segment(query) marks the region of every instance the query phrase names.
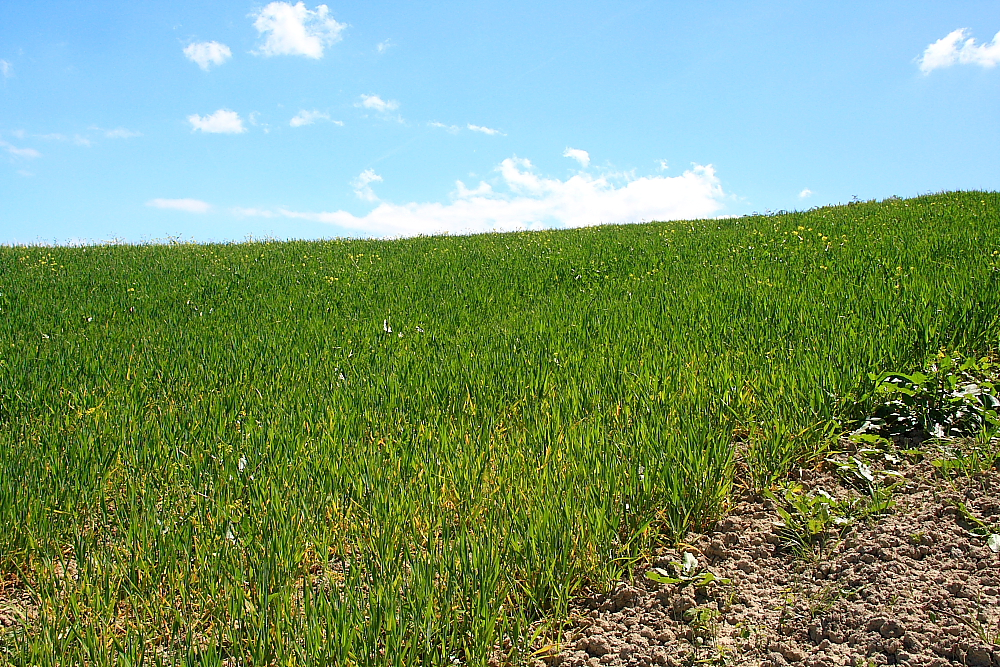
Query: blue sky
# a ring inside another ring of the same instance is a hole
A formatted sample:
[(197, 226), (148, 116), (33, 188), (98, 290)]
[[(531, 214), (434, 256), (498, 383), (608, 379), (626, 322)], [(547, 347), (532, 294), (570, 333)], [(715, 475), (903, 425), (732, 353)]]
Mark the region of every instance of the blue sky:
[(754, 2), (550, 1), (269, 3), (225, 0), (201, 2), (11, 0), (0, 9), (0, 243), (181, 239), (201, 241), (454, 233), (742, 214), (952, 189), (1000, 190), (1000, 2)]

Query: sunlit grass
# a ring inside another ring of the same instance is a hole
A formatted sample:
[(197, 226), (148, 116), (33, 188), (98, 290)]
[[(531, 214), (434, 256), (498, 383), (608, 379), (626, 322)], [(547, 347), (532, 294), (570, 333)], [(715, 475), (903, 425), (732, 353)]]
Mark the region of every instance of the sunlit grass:
[(154, 663), (243, 664), (484, 664), (498, 646), (512, 656), (527, 626), (538, 617), (561, 614), (579, 586), (610, 583), (652, 544), (709, 524), (724, 512), (734, 483), (766, 486), (828, 438), (871, 372), (915, 367), (940, 346), (988, 352), (1000, 339), (1000, 195), (961, 192), (775, 216), (467, 237), (202, 245), (0, 248), (0, 580), (18, 578), (37, 602), (24, 623), (0, 630), (0, 655), (15, 664)]

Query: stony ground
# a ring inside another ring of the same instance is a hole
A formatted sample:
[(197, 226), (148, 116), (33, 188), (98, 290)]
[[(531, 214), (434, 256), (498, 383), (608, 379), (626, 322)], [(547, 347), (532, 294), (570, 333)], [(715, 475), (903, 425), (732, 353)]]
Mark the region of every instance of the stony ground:
[[(727, 519), (708, 535), (690, 535), (684, 548), (662, 552), (654, 565), (673, 573), (685, 550), (697, 558), (699, 570), (730, 580), (705, 586), (655, 583), (638, 573), (635, 581), (620, 584), (609, 594), (582, 597), (573, 604), (570, 627), (538, 646), (536, 665), (556, 667), (723, 664), (772, 666), (901, 665), (1000, 667), (1000, 555), (987, 546), (987, 538), (969, 530), (977, 526), (959, 508), (990, 526), (1000, 525), (1000, 471), (993, 469), (970, 475), (940, 474), (929, 457), (918, 463), (904, 462), (882, 482), (898, 481), (892, 497), (896, 504), (886, 515), (870, 518), (831, 536), (824, 550), (794, 553), (772, 500), (749, 494), (732, 507)], [(804, 492), (825, 492), (838, 499), (862, 496), (828, 463), (818, 469), (796, 472)]]

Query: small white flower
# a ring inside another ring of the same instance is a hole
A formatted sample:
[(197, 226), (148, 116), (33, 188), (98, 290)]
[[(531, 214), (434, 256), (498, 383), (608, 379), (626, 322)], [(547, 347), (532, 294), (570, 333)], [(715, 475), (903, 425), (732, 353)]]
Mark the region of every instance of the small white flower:
[(238, 471), (241, 472), (246, 468), (248, 462), (245, 456), (241, 455), (241, 456), (238, 462)]

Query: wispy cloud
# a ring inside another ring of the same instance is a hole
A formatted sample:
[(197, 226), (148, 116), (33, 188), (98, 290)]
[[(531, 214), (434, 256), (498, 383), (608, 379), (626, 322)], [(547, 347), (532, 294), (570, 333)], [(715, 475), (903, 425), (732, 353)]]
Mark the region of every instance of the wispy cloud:
[(918, 61), (920, 70), (925, 75), (936, 69), (945, 68), (957, 64), (968, 64), (991, 68), (1000, 63), (1000, 31), (996, 34), (991, 42), (980, 45), (976, 45), (976, 40), (968, 36), (968, 29), (957, 29), (928, 46)]
[(617, 186), (610, 175), (593, 176), (582, 172), (564, 181), (539, 176), (529, 160), (513, 157), (505, 160), (497, 167), (499, 192), (484, 180), (474, 189), (457, 180), (451, 203), (420, 203), (394, 204), (367, 197), (364, 188), (381, 177), (368, 169), (354, 182), (360, 198), (380, 203), (369, 213), (360, 217), (344, 210), (315, 213), (278, 209), (274, 212), (284, 217), (328, 223), (349, 231), (378, 236), (406, 236), (437, 233), (469, 233), (553, 227), (576, 227), (606, 223), (627, 223), (640, 221), (707, 218), (721, 210), (726, 196), (712, 166), (695, 166), (676, 177), (655, 176), (635, 178)]
[(456, 134), (462, 129), (458, 126), (454, 125), (449, 125), (435, 121), (428, 123), (429, 126), (446, 130), (448, 133)]
[(384, 100), (378, 95), (369, 95), (361, 94), (361, 101), (356, 106), (376, 111), (381, 113), (385, 113), (397, 110), (400, 106), (398, 101), (394, 100)]
[(128, 139), (143, 136), (141, 132), (128, 130), (128, 129), (122, 127), (111, 130), (104, 131), (104, 137), (112, 139)]
[(206, 72), (213, 66), (218, 66), (222, 64), (232, 56), (230, 48), (225, 45), (215, 41), (208, 42), (192, 43), (183, 49), (184, 55), (191, 61), (195, 63)]
[(573, 159), (580, 163), (581, 166), (585, 168), (589, 166), (590, 161), (590, 157), (588, 152), (584, 150), (571, 148), (567, 147), (562, 156)]
[(231, 209), (231, 213), (240, 217), (259, 217), (270, 218), (277, 217), (277, 214), (270, 210), (254, 208), (235, 207)]
[(13, 76), (13, 65), (8, 61), (4, 60), (0, 60), (0, 74), (4, 78), (8, 78)]
[(60, 133), (47, 133), (49, 134), (36, 135), (38, 138), (49, 141), (69, 142), (70, 140), (75, 145), (85, 147), (90, 147), (94, 145), (91, 139), (82, 135), (77, 134), (71, 139), (67, 136)]
[(383, 180), (381, 176), (375, 173), (373, 169), (366, 169), (351, 183), (356, 195), (361, 199), (366, 201), (373, 202), (380, 200), (369, 185), (374, 182), (382, 182)]
[(506, 135), (498, 130), (491, 128), (472, 124), (468, 124), (467, 127), (469, 130), (493, 136), (497, 135), (506, 136)]
[(303, 2), (299, 2), (294, 5), (288, 2), (271, 2), (255, 15), (254, 25), (260, 36), (266, 36), (257, 53), (264, 56), (287, 55), (299, 55), (315, 59), (322, 58), (325, 48), (339, 41), (346, 24), (339, 23), (331, 17), (327, 5), (320, 5), (314, 10), (308, 10)]
[(289, 121), (290, 127), (299, 127), (312, 124), (319, 120), (325, 120), (340, 126), (344, 126), (342, 121), (334, 120), (327, 114), (316, 110), (301, 110)]
[(810, 197), (814, 194), (810, 189), (806, 188), (805, 187), (798, 195), (799, 199), (804, 199)]
[(246, 129), (238, 113), (227, 109), (219, 109), (215, 113), (203, 117), (199, 115), (195, 114), (188, 116), (187, 119), (194, 130), (199, 130), (206, 133), (226, 133), (233, 134), (244, 133)]
[(7, 147), (7, 149), (10, 154), (20, 157), (32, 158), (32, 159), (41, 157), (41, 153), (35, 149), (31, 148), (19, 148), (11, 146)]
[(384, 54), (387, 50), (395, 45), (390, 39), (386, 39), (376, 45), (376, 49), (379, 54)]
[(175, 210), (191, 213), (203, 214), (208, 212), (212, 209), (212, 205), (206, 202), (199, 200), (187, 198), (183, 199), (166, 199), (158, 198), (147, 201), (146, 206), (162, 209)]
[(43, 155), (38, 151), (32, 148), (20, 148), (10, 144), (0, 139), (0, 147), (4, 148), (12, 156), (33, 159), (39, 158)]

